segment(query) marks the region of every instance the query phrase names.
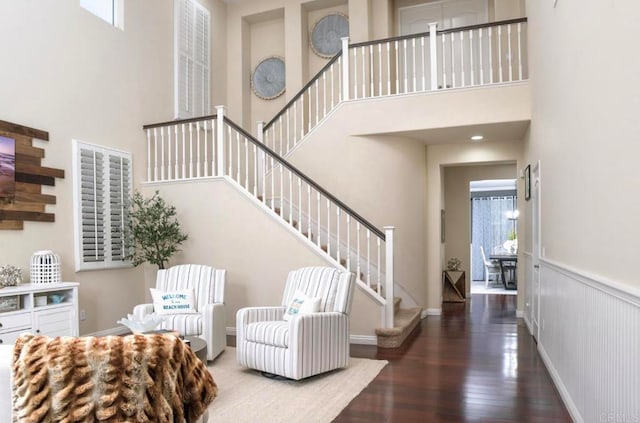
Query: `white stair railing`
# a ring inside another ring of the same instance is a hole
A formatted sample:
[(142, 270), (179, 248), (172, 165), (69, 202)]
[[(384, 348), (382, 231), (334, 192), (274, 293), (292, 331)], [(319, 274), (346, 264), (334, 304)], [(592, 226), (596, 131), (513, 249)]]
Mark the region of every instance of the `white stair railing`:
[(396, 95), (515, 82), (528, 79), (526, 47), (527, 18), (509, 20), (438, 31), (435, 24), (430, 25), (429, 32), (348, 45), (348, 38), (343, 38), (343, 49), (327, 63), (273, 119), (262, 127), (262, 141), (279, 155), (285, 156), (342, 101)]
[(385, 227), (384, 233), (276, 153), (224, 116), (224, 107), (218, 106), (216, 115), (144, 126), (147, 139), (147, 182), (168, 182), (217, 177), (227, 177), (234, 181), (236, 185), (257, 200), (276, 217), (281, 218), (307, 242), (309, 246), (326, 255), (338, 266), (355, 273), (358, 282), (383, 308), (382, 327), (393, 326), (393, 302), (394, 290), (393, 267), (393, 227)]

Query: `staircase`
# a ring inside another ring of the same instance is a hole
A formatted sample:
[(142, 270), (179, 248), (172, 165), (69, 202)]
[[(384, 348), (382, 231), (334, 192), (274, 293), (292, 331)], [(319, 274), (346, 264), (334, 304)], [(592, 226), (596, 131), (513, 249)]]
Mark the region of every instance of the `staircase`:
[(394, 322), (393, 327), (387, 328), (377, 328), (375, 331), (377, 338), (377, 346), (381, 348), (395, 348), (400, 347), (411, 333), (420, 323), (422, 310), (420, 307), (400, 308), (401, 299), (395, 296), (394, 301)]
[[(438, 31), (434, 24), (427, 33), (350, 45), (347, 39), (343, 39), (343, 49), (266, 125), (259, 123), (257, 139), (226, 117), (224, 106), (218, 106), (215, 115), (143, 126), (147, 136), (147, 182), (188, 180), (224, 176), (246, 193), (268, 213), (277, 218), (310, 247), (323, 255), (335, 266), (355, 273), (358, 285), (383, 308), (380, 326), (376, 331), (379, 347), (399, 347), (419, 322), (422, 310), (418, 307), (400, 308), (401, 300), (394, 295), (396, 285), (393, 268), (393, 227), (379, 229), (287, 161), (286, 157), (341, 103), (345, 101), (466, 87), (524, 80), (528, 77), (521, 53), (525, 41), (521, 35), (526, 28), (526, 18), (442, 31)], [(502, 50), (508, 53), (509, 60), (502, 62)]]

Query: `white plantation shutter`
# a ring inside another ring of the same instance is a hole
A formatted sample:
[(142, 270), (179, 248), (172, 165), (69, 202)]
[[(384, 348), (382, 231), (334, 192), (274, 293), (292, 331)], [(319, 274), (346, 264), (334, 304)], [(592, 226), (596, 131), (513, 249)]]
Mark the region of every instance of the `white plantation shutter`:
[(123, 235), (127, 220), (126, 212), (132, 188), (131, 173), (131, 154), (80, 142), (74, 140), (74, 198), (76, 229), (76, 271), (82, 270), (121, 267), (129, 264), (125, 259), (124, 239)]
[(186, 118), (210, 114), (210, 86), (209, 82), (210, 68), (210, 12), (193, 0), (176, 0), (175, 51), (176, 49), (175, 66), (176, 79), (175, 84), (176, 114), (178, 118)]

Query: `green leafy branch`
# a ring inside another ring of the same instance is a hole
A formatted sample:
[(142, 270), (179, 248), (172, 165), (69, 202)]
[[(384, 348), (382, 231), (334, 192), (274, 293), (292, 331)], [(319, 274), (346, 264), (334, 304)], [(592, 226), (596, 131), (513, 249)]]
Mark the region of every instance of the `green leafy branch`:
[(157, 265), (160, 269), (164, 269), (168, 261), (176, 252), (180, 251), (179, 246), (189, 237), (181, 232), (179, 223), (176, 218), (176, 210), (174, 206), (169, 205), (160, 196), (157, 190), (152, 198), (145, 199), (140, 192), (135, 192), (130, 204), (127, 222), (127, 230), (126, 243), (127, 259), (131, 261), (134, 267), (146, 262)]

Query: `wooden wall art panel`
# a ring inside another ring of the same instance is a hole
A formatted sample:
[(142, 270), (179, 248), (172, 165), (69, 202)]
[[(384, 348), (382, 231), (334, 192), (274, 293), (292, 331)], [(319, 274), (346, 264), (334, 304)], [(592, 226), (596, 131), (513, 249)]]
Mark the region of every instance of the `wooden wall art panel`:
[(45, 156), (45, 149), (33, 146), (33, 139), (49, 141), (49, 136), (48, 132), (0, 120), (0, 136), (11, 138), (15, 139), (15, 178), (16, 182), (15, 195), (12, 199), (0, 198), (0, 230), (23, 230), (25, 221), (48, 222), (55, 222), (55, 214), (46, 212), (46, 205), (56, 204), (56, 196), (42, 193), (42, 185), (55, 186), (55, 178), (64, 178), (64, 170), (41, 166), (41, 161)]

